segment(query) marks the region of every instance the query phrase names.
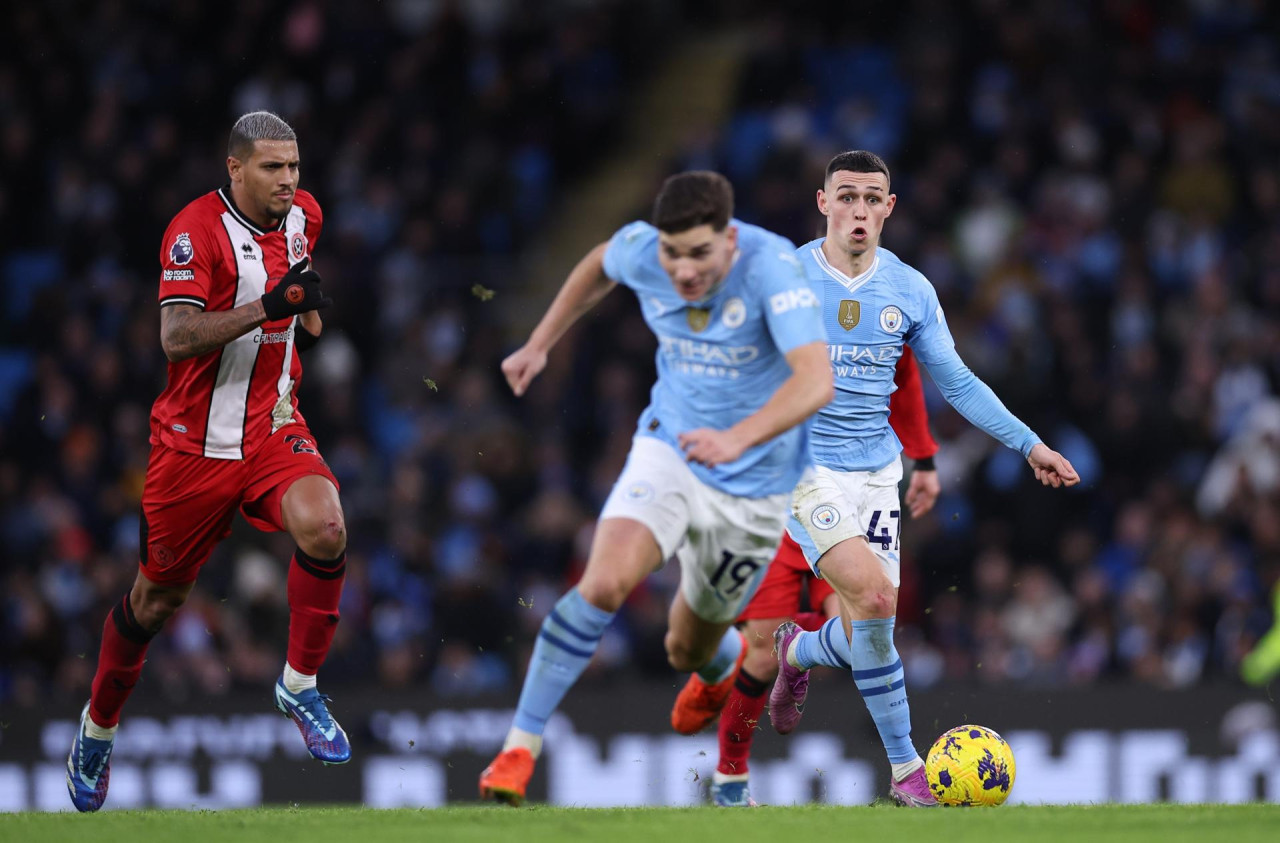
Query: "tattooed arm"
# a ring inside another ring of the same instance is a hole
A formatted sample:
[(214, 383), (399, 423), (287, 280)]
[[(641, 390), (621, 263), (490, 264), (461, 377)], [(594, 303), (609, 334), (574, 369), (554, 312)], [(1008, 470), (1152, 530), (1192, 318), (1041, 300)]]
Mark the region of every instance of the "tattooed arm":
[(256, 300), (228, 311), (204, 312), (192, 305), (172, 304), (161, 308), (161, 342), (163, 350), (170, 363), (201, 355), (221, 347), (256, 328), (267, 319), (261, 300)]

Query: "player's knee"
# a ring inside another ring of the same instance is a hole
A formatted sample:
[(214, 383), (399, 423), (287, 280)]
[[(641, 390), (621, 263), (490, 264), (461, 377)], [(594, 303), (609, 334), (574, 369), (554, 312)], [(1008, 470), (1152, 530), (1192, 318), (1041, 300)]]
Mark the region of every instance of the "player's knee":
[(677, 639), (670, 631), (664, 641), (669, 664), (678, 672), (691, 672), (703, 666), (708, 660), (710, 653), (697, 651), (686, 643)]
[(135, 607), (135, 616), (138, 623), (142, 628), (151, 632), (158, 632), (167, 620), (173, 616), (185, 601), (185, 594), (172, 592), (157, 594), (144, 594)]
[(340, 513), (318, 517), (305, 533), (305, 538), (299, 542), (299, 546), (309, 555), (317, 559), (331, 560), (339, 558), (346, 551), (347, 537), (344, 521)]
[(886, 618), (893, 617), (896, 611), (896, 602), (893, 587), (886, 581), (874, 585), (862, 593), (857, 602), (863, 616), (867, 618)]
[(604, 578), (589, 578), (580, 582), (577, 587), (580, 594), (587, 603), (606, 612), (617, 612), (625, 601), (629, 593), (624, 584), (618, 581)]
[(321, 527), (317, 541), (319, 546), (317, 549), (323, 554), (320, 558), (329, 559), (337, 559), (345, 552), (347, 541), (345, 526), (341, 517), (325, 519)]

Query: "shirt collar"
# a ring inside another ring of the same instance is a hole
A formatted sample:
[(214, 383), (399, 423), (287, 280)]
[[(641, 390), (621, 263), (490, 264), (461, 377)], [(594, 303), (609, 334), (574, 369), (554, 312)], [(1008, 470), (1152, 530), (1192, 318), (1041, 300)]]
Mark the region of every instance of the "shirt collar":
[(868, 282), (877, 270), (880, 262), (878, 247), (870, 267), (855, 277), (850, 277), (832, 265), (828, 260), (819, 243), (810, 250), (820, 268), (830, 277), (845, 287), (851, 292), (855, 291)]
[[(237, 206), (233, 200), (231, 194), (230, 183), (216, 191), (234, 219), (257, 236), (264, 235), (268, 231), (262, 228), (249, 219)], [(275, 231), (283, 231), (287, 216), (280, 219), (278, 225), (268, 230)]]

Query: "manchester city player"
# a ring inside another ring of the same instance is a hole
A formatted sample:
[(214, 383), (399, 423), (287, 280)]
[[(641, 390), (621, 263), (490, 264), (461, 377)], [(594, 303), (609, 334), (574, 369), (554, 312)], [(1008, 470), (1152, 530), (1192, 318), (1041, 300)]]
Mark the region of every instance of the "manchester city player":
[(878, 156), (862, 150), (839, 154), (828, 164), (824, 186), (817, 193), (818, 208), (827, 219), (827, 235), (797, 250), (812, 290), (822, 300), (829, 355), (835, 375), (835, 399), (818, 413), (813, 425), (815, 472), (801, 481), (794, 494), (788, 532), (800, 544), (811, 567), (832, 585), (840, 599), (841, 615), (816, 632), (803, 632), (793, 623), (784, 623), (774, 634), (780, 670), (770, 698), (770, 716), (778, 732), (789, 733), (797, 724), (808, 689), (808, 669), (816, 664), (849, 669), (876, 724), (892, 766), (891, 797), (903, 804), (923, 807), (937, 804), (928, 788), (921, 758), (913, 747), (902, 663), (894, 646), (893, 632), (899, 582), (900, 443), (886, 420), (895, 367), (905, 342), (927, 368), (944, 397), (970, 422), (1025, 457), (1042, 483), (1056, 488), (1080, 482), (1074, 468), (1009, 411), (959, 358), (935, 290), (924, 276), (878, 245), (882, 227), (895, 205), (887, 166)]
[(633, 222), (587, 254), (573, 270), (526, 344), (502, 362), (503, 373), (518, 397), (545, 366), (549, 350), (567, 329), (620, 282), (636, 292), (647, 324), (658, 339), (658, 378), (638, 427), (628, 460), (603, 508), (584, 576), (552, 609), (542, 624), (511, 728), (502, 751), (480, 777), (480, 795), (517, 805), (523, 800), (548, 718), (589, 662), (606, 627), (631, 591), (674, 553), (681, 561), (681, 586), (671, 605), (665, 647), (672, 667), (701, 677), (684, 707), (708, 723), (723, 704), (746, 649), (739, 633), (725, 634), (758, 585), (784, 533), (791, 492), (811, 464), (808, 418), (834, 396), (819, 300), (806, 282), (792, 244), (782, 237), (732, 219), (733, 195), (728, 180), (712, 172), (687, 172), (667, 179), (655, 201), (653, 223)]

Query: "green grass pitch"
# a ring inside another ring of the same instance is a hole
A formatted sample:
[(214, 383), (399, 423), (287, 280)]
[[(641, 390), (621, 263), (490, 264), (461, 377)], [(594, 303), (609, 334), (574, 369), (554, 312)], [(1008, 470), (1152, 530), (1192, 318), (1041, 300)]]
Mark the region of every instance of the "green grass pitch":
[(745, 843), (757, 841), (808, 843), (817, 840), (897, 840), (933, 843), (1020, 841), (1192, 841), (1280, 841), (1280, 805), (1177, 805), (1007, 806), (996, 809), (905, 810), (883, 805), (864, 807), (798, 806), (736, 810), (697, 808), (582, 809), (536, 806), (518, 809), (485, 805), (425, 810), (374, 810), (357, 807), (275, 808), (215, 812), (153, 811), (109, 811), (94, 815), (22, 813), (0, 816), (0, 841), (31, 842), (78, 840), (96, 843), (149, 843), (153, 841), (198, 841), (202, 843), (305, 840), (371, 843), (438, 841), (604, 841), (608, 843), (700, 841), (707, 843)]

